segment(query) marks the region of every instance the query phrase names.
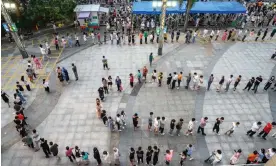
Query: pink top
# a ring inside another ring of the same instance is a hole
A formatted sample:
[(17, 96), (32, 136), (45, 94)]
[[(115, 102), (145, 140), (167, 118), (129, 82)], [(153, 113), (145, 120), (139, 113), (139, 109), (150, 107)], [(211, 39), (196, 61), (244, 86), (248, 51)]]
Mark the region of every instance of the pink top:
[(66, 156), (71, 156), (72, 154), (72, 152), (73, 148), (68, 148), (70, 149), (66, 151)]
[(170, 150), (170, 154), (166, 154), (165, 158), (167, 162), (168, 161), (171, 161), (172, 159), (173, 154), (173, 150)]

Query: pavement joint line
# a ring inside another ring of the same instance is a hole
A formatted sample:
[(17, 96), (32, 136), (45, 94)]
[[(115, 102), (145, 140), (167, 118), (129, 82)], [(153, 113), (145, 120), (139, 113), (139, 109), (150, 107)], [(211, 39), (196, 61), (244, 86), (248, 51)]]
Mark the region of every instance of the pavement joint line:
[[(9, 63), (13, 56), (10, 56), (7, 61), (8, 62), (6, 62), (2, 65), (1, 69), (4, 69), (8, 63)], [(2, 58), (1, 59), (2, 61)]]
[[(4, 87), (8, 86), (11, 81), (14, 77), (18, 75), (16, 73), (20, 69), (20, 67), (17, 67), (16, 69)], [(12, 64), (13, 67), (15, 65), (17, 66), (18, 64), (17, 63), (14, 63)], [(8, 70), (7, 72), (9, 72)], [(19, 64), (20, 65), (20, 64)]]

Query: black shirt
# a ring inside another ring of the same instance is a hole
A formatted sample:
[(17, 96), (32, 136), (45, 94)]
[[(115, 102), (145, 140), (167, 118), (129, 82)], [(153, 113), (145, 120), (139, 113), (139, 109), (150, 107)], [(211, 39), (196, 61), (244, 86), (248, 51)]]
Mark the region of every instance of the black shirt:
[(133, 118), (133, 124), (136, 125), (138, 124), (138, 118), (140, 117), (136, 116), (133, 116), (132, 120)]
[(137, 150), (136, 152), (137, 156), (138, 159), (138, 157), (142, 158), (144, 154), (145, 153), (141, 150)]
[(135, 151), (130, 151), (129, 158), (130, 159), (134, 159)]
[(170, 122), (172, 123), (170, 123), (170, 128), (173, 129), (175, 128), (175, 123)]
[(255, 83), (255, 84), (259, 85), (262, 81), (263, 79), (261, 77), (257, 77)]

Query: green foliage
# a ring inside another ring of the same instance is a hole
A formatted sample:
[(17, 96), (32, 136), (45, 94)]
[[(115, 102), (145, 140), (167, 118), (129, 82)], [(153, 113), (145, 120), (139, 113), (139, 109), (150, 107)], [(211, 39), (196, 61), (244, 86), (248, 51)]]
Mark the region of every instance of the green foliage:
[(69, 18), (73, 15), (73, 11), (76, 6), (76, 4), (74, 0), (30, 0), (26, 7), (25, 8), (23, 14), (26, 18), (37, 22), (38, 21), (47, 22), (52, 21), (56, 22), (57, 21), (63, 21), (67, 19), (69, 16)]

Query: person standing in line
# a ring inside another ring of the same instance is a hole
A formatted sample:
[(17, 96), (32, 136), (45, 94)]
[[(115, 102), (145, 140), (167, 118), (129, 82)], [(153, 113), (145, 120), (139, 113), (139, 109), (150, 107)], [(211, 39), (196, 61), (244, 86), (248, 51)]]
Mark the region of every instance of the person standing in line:
[(49, 86), (49, 82), (44, 79), (43, 78), (42, 83), (44, 87), (45, 91), (49, 93), (50, 91)]
[(227, 80), (226, 85), (225, 92), (228, 92), (230, 85), (233, 79), (233, 75), (230, 75), (230, 78)]
[(169, 89), (171, 85), (171, 83), (172, 77), (170, 72), (169, 75), (167, 78), (167, 85)]
[(142, 32), (139, 33), (140, 44), (142, 44), (142, 40), (143, 36)]
[(108, 89), (108, 83), (106, 79), (104, 78), (102, 78), (103, 89), (104, 89), (105, 94), (109, 94)]
[(248, 155), (246, 164), (249, 164), (256, 163), (259, 155), (258, 156), (258, 152), (255, 150), (254, 152)]
[(159, 154), (160, 150), (157, 146), (154, 146), (153, 149), (153, 166), (157, 165), (158, 161)]
[(216, 33), (216, 37), (215, 40), (216, 42), (220, 34), (220, 30), (218, 29)]
[(237, 127), (238, 127), (240, 123), (238, 122), (232, 122), (232, 127), (228, 130), (225, 132), (225, 135), (231, 136), (234, 132)]
[[(72, 152), (74, 148), (69, 148), (69, 146), (66, 146), (66, 152), (65, 152), (66, 155), (72, 163), (73, 162), (73, 159), (76, 160), (76, 158), (75, 155), (73, 154), (73, 152)], [(72, 159), (72, 158), (74, 158)]]
[(274, 28), (271, 33), (270, 35), (270, 39), (271, 41), (276, 32), (276, 28)]
[(78, 77), (77, 68), (74, 64), (73, 62), (72, 65), (72, 70), (75, 76), (76, 81), (78, 81)]
[(211, 30), (210, 37), (210, 42), (215, 34), (214, 30)]
[(49, 158), (50, 153), (51, 154), (48, 143), (46, 142), (48, 141), (43, 139), (45, 138), (41, 138), (40, 140), (41, 142), (40, 147), (41, 145), (42, 149), (46, 156), (46, 158)]
[(189, 89), (189, 85), (191, 80), (191, 74), (190, 72), (186, 78), (186, 84), (185, 88), (188, 89)]
[(177, 82), (178, 80), (178, 85), (177, 89), (181, 88), (180, 87), (180, 84), (182, 80), (182, 76), (183, 72), (180, 72), (180, 74), (178, 74), (178, 77)]
[(255, 81), (254, 86), (252, 90), (255, 92), (253, 93), (256, 93), (259, 85), (262, 81), (262, 79), (263, 81), (262, 76), (260, 76), (256, 78)]
[(101, 118), (105, 126), (107, 126), (107, 123), (108, 119), (106, 114), (106, 110), (102, 110), (101, 114)]
[(154, 134), (157, 135), (158, 135), (158, 133), (160, 125), (160, 117), (159, 116), (155, 118), (154, 121)]
[(195, 118), (193, 118), (189, 121), (188, 125), (188, 129), (186, 133), (186, 136), (192, 135), (196, 121), (195, 122)]
[(87, 36), (85, 32), (83, 32), (83, 39), (85, 45), (87, 41)]
[(130, 84), (131, 88), (133, 88), (134, 84), (134, 77), (132, 73), (129, 74)]
[(193, 145), (192, 144), (188, 144), (186, 149), (187, 153), (187, 155), (190, 159), (189, 158), (190, 161), (193, 160), (192, 154), (193, 152)]
[(235, 30), (233, 29), (231, 29), (228, 34), (227, 41), (229, 41), (231, 39), (233, 31)]
[(22, 93), (17, 89), (16, 90), (16, 94), (24, 104), (25, 103), (27, 102), (25, 98), (24, 98)]
[(108, 61), (105, 57), (104, 55), (102, 60), (104, 71), (106, 67), (107, 70), (111, 69), (109, 68), (108, 67)]
[(3, 101), (8, 104), (9, 108), (10, 108), (9, 96), (3, 91), (1, 89), (1, 96)]
[(150, 43), (154, 44), (153, 43), (153, 33), (150, 33), (149, 38), (150, 39)]
[(164, 73), (160, 72), (158, 74), (158, 85), (160, 88), (162, 84), (163, 74)]
[(40, 149), (38, 143), (39, 145), (40, 140), (40, 137), (38, 133), (34, 128), (32, 132), (33, 133), (32, 136), (33, 142), (34, 140), (35, 151), (38, 151)]
[(199, 78), (196, 72), (195, 72), (193, 76), (193, 90), (197, 90), (198, 88), (198, 84)]
[(148, 119), (148, 130), (151, 131), (153, 119), (153, 112), (150, 112), (150, 115)]
[(108, 76), (108, 88), (111, 89), (112, 87), (112, 83), (113, 85), (112, 81), (112, 77), (110, 76)]
[(157, 71), (154, 69), (153, 71), (151, 81), (153, 85), (155, 81), (156, 82), (157, 75)]
[(59, 50), (59, 42), (57, 38), (56, 37), (54, 42), (55, 44), (56, 50)]
[(183, 166), (185, 159), (186, 161), (187, 155), (187, 150), (184, 150), (183, 152), (179, 154), (180, 156), (180, 163), (179, 161), (180, 165), (181, 166)]
[(239, 75), (234, 84), (234, 86), (233, 90), (236, 91), (237, 87), (239, 84), (241, 80), (241, 77), (243, 76)]
[(201, 118), (200, 124), (198, 128), (197, 133), (200, 133), (201, 130), (203, 136), (207, 136), (206, 135), (204, 132), (204, 127), (205, 127), (208, 120), (208, 117), (203, 117), (205, 118)]
[(176, 123), (175, 119), (172, 119), (170, 123), (170, 129), (169, 133), (172, 137), (173, 135), (173, 131), (175, 127), (175, 121)]
[(106, 44), (107, 36), (105, 31), (104, 34), (104, 44)]
[(247, 37), (249, 33), (249, 29), (248, 29), (246, 30), (245, 30), (242, 40), (243, 43), (246, 37)]
[(79, 38), (76, 34), (75, 32), (75, 39), (76, 43), (75, 41), (75, 46), (79, 46), (80, 48)]
[(207, 91), (209, 91), (211, 85), (214, 79), (214, 78), (213, 74), (211, 74), (208, 80)]
[(175, 35), (174, 30), (172, 30), (171, 35), (171, 43), (173, 43), (174, 37), (174, 33)]
[(141, 84), (141, 78), (142, 76), (140, 70), (138, 70), (137, 77), (139, 84)]
[(65, 36), (62, 36), (61, 43), (63, 47), (64, 50), (66, 46), (66, 41), (64, 37)]
[(182, 129), (183, 121), (184, 121), (181, 117), (180, 119), (176, 125), (176, 135), (179, 136), (180, 136), (180, 130)]
[(261, 35), (262, 29), (260, 29), (257, 33), (257, 38), (256, 36), (255, 41), (259, 40), (258, 39)]
[(195, 32), (194, 30), (192, 38), (192, 43), (195, 43), (197, 35), (198, 35), (196, 30)]
[(139, 117), (137, 113), (135, 113), (132, 118), (133, 122), (134, 129), (135, 131), (138, 127), (139, 129), (138, 122)]
[(164, 131), (165, 123), (166, 119), (165, 121), (165, 117), (162, 117), (160, 121), (160, 124), (159, 131), (161, 135), (165, 135)]
[(101, 162), (100, 154), (97, 148), (95, 146), (93, 149), (93, 155), (94, 159), (96, 159), (98, 165), (101, 165), (102, 161)]
[(275, 79), (275, 76), (272, 76), (265, 85), (264, 89), (266, 92), (273, 83)]
[(113, 36), (113, 35), (114, 34), (110, 33), (110, 39), (112, 45), (113, 43), (113, 39), (114, 41)]
[(50, 55), (51, 53), (50, 45), (49, 45), (47, 41), (45, 41), (45, 46), (47, 54)]
[[(42, 55), (44, 61), (49, 59), (51, 58), (46, 54), (46, 52), (45, 47), (44, 49), (41, 43), (40, 45), (39, 48), (40, 46), (40, 51)], [(58, 50), (58, 49), (57, 48), (57, 50)], [(47, 56), (47, 59), (46, 58)]]
[(146, 164), (149, 165), (152, 158), (153, 151), (151, 146), (148, 146), (148, 148), (146, 154)]
[(131, 166), (135, 166), (134, 161), (135, 163), (135, 151), (133, 147), (131, 147), (130, 150), (129, 154), (129, 158)]
[(115, 130), (114, 123), (114, 119), (113, 121), (112, 117), (109, 116), (108, 119), (108, 125), (111, 131), (114, 131)]
[(219, 82), (219, 86), (218, 86), (216, 91), (219, 92), (221, 91), (221, 87), (223, 86), (224, 80), (224, 76), (222, 76), (221, 80)]
[(220, 117), (222, 118), (217, 118), (215, 123), (213, 127), (213, 132), (216, 132), (218, 136), (219, 134), (220, 136), (219, 132), (221, 123), (224, 121), (224, 117)]
[(263, 42), (265, 38), (266, 37), (268, 32), (268, 28), (266, 28), (266, 30), (264, 32), (262, 39)]
[(143, 163), (144, 150), (143, 152), (142, 147), (138, 147), (138, 150), (136, 151), (138, 164), (140, 164), (140, 162)]
[(225, 30), (222, 36), (222, 40), (224, 43), (227, 37), (227, 30)]
[(145, 44), (147, 44), (147, 42), (148, 32), (146, 31), (144, 31)]
[[(20, 92), (24, 92), (24, 89), (22, 85), (17, 81), (16, 83), (16, 87)], [(23, 75), (23, 77), (24, 77), (24, 76)]]
[(166, 165), (170, 165), (170, 163), (172, 159), (173, 154), (173, 150), (166, 150), (165, 159), (165, 161)]
[(152, 66), (152, 62), (154, 58), (153, 57), (153, 53), (151, 52), (149, 56), (149, 58), (150, 68)]
[(24, 144), (31, 148), (34, 149), (34, 146), (32, 138), (27, 134), (27, 135), (23, 137), (22, 142), (26, 143)]
[(101, 36), (99, 31), (97, 35), (98, 43), (99, 45), (102, 44), (101, 40)]
[(27, 90), (30, 91), (31, 91), (30, 85), (29, 84), (24, 78), (24, 76), (21, 76), (21, 80), (23, 84), (24, 83), (26, 87)]
[(81, 151), (78, 146), (75, 146), (75, 154), (77, 165), (80, 165), (81, 163)]
[(250, 135), (248, 136), (253, 137), (254, 134), (261, 128), (262, 122), (258, 121), (260, 122), (254, 122), (250, 130), (246, 132), (248, 133), (245, 135)]
[(107, 151), (103, 151), (103, 157), (106, 163), (110, 165), (111, 163), (110, 156), (108, 152)]
[(121, 129), (122, 121), (120, 117), (120, 114), (115, 115), (117, 116), (115, 122), (117, 126), (118, 131), (121, 132), (122, 130)]
[(174, 74), (171, 88), (172, 89), (176, 88), (175, 87), (176, 81), (178, 80), (178, 76), (176, 72), (174, 72)]
[(131, 37), (132, 41), (132, 44), (135, 45), (135, 34), (133, 32)]
[(178, 42), (180, 35), (180, 30), (178, 30), (176, 34), (176, 42)]
[(269, 123), (271, 122), (268, 122), (261, 132), (258, 134), (258, 137), (261, 137), (261, 135), (263, 139), (266, 140), (266, 137), (272, 129), (276, 124), (275, 122)]
[(247, 90), (246, 89), (249, 91), (254, 83), (255, 82), (255, 78), (253, 76), (248, 82), (246, 86), (243, 90)]
[(120, 78), (118, 77), (120, 76), (117, 76), (115, 82), (117, 86), (117, 91), (121, 92), (122, 90), (121, 86), (122, 82)]
[(143, 72), (143, 77), (145, 81), (146, 84), (146, 79), (148, 71), (147, 67), (145, 66), (144, 65)]
[(120, 164), (120, 162), (119, 157), (120, 159), (120, 154), (118, 148), (114, 147), (113, 149), (114, 157), (114, 164), (115, 166), (119, 166)]
[(230, 165), (234, 165), (237, 164), (242, 152), (242, 150), (240, 149), (236, 150), (238, 151), (234, 150), (235, 153), (234, 154), (230, 159)]

